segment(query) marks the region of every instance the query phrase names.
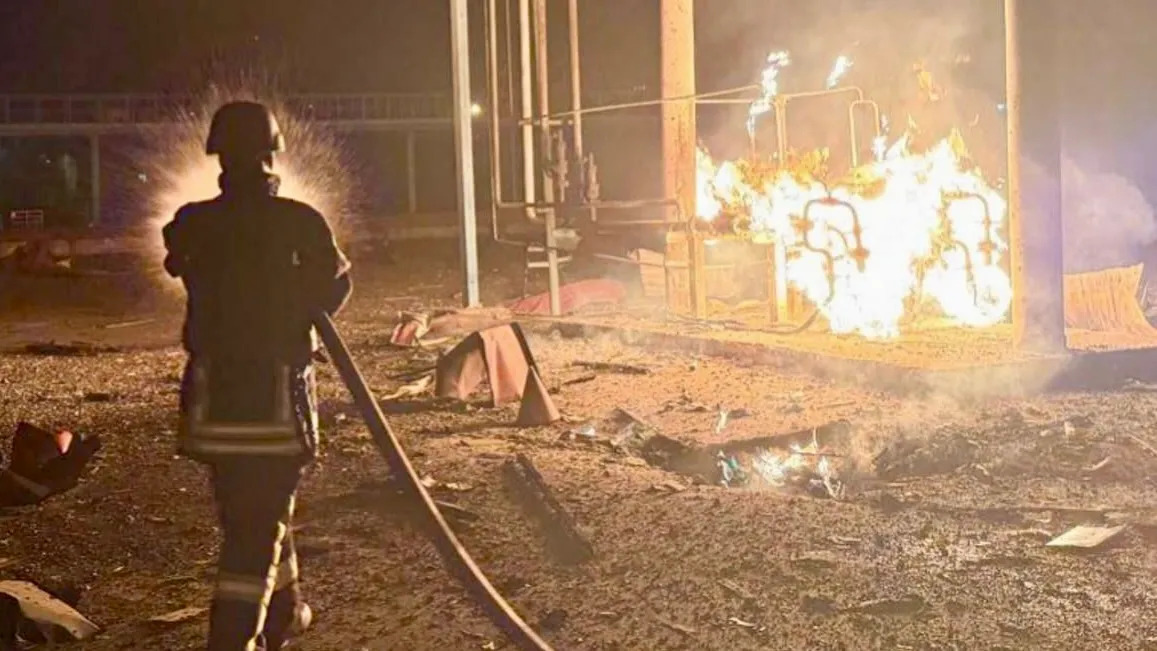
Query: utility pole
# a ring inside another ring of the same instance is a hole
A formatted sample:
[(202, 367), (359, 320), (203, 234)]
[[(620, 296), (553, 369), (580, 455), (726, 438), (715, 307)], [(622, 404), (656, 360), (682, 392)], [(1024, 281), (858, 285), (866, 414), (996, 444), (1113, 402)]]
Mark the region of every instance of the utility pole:
[[(695, 220), (696, 184), (696, 112), (694, 99), (665, 101), (662, 106), (662, 133), (665, 197), (677, 199), (679, 217), (684, 220)], [(690, 98), (696, 94), (694, 24), (694, 0), (661, 0), (660, 12), (661, 26), (661, 94), (664, 99), (679, 97)], [(669, 237), (666, 255), (687, 261), (691, 313), (698, 318), (706, 317), (706, 287), (703, 275), (705, 251), (702, 239), (693, 234), (684, 241)]]
[(452, 61), (454, 141), (455, 141), (458, 203), (460, 222), (459, 231), (464, 283), (463, 300), (466, 307), (475, 307), (480, 304), (479, 287), (476, 208), (473, 151), (472, 116), (468, 27), (468, 0), (450, 0)]
[(1008, 138), (1008, 211), (1010, 243), (1010, 268), (1013, 294), (1012, 313), (1014, 344), (1018, 349), (1047, 353), (1060, 353), (1067, 350), (1064, 323), (1062, 196), (1060, 128), (1056, 63), (1056, 3), (1037, 0), (1005, 0), (1006, 64), (1006, 95)]

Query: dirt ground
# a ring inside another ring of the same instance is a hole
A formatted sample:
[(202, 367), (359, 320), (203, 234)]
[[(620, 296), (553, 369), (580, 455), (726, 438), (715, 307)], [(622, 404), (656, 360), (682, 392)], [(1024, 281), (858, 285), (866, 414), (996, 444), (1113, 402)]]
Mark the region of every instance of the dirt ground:
[[(770, 371), (738, 359), (714, 359), (642, 350), (612, 338), (580, 341), (536, 328), (530, 342), (567, 422), (544, 428), (516, 429), (515, 409), (451, 404), (424, 397), (383, 404), (415, 464), (434, 483), (433, 494), (475, 517), (454, 517), (458, 534), (494, 584), (557, 650), (889, 649), (1157, 649), (1157, 494), (1151, 483), (1157, 472), (1157, 388), (1130, 386), (1118, 392), (959, 404), (946, 397), (912, 399)], [(78, 487), (37, 506), (0, 511), (0, 577), (32, 580), (50, 589), (80, 591), (79, 609), (105, 629), (77, 649), (197, 649), (205, 633), (204, 615), (171, 626), (148, 623), (152, 616), (208, 603), (217, 535), (203, 470), (173, 455), (177, 377), (184, 357), (175, 343), (181, 308), (137, 276), (112, 275), (80, 279), (3, 279), (0, 288), (0, 385), (0, 449), (20, 420), (102, 437), (105, 446)], [(321, 365), (324, 450), (302, 488), (297, 529), (307, 594), (317, 616), (301, 650), (503, 649), (507, 643), (446, 571), (396, 490), (331, 365)], [(457, 280), (452, 249), (407, 246), (388, 262), (378, 252), (357, 255), (356, 298), (339, 323), (373, 388), (384, 396), (402, 384), (396, 375), (431, 364), (431, 353), (394, 349), (386, 344), (397, 310), (454, 304)], [(814, 428), (844, 490), (840, 496), (796, 486), (720, 486), (710, 461), (720, 448), (745, 460), (754, 448), (776, 449)], [(529, 456), (594, 548), (593, 560), (568, 560), (504, 480), (503, 465), (518, 452)], [(1078, 525), (1128, 525), (1123, 533), (1101, 548), (1080, 553), (1044, 546), (1051, 537)], [(489, 304), (518, 294), (521, 278), (504, 251), (484, 257), (484, 298)], [(52, 339), (109, 346), (85, 356), (26, 354), (20, 346)], [(648, 443), (612, 449), (625, 424), (619, 408), (661, 432)], [(581, 361), (613, 362), (646, 368), (646, 374), (586, 370)], [(719, 408), (743, 411), (717, 433)], [(567, 434), (590, 423), (595, 437)]]

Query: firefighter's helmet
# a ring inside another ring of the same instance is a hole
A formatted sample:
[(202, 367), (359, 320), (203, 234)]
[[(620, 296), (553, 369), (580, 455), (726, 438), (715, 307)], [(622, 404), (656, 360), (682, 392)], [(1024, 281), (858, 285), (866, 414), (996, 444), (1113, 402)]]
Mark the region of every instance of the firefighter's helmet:
[(223, 154), (245, 156), (283, 152), (285, 148), (284, 138), (276, 118), (271, 110), (262, 104), (254, 102), (241, 101), (228, 103), (220, 107), (213, 116), (206, 146), (206, 152), (210, 155), (219, 155)]

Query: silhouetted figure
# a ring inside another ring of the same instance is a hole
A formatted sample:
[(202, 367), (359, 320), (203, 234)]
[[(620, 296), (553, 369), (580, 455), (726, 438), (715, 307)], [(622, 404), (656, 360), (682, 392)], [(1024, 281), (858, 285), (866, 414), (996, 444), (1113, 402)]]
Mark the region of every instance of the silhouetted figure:
[(284, 151), (284, 140), (274, 115), (262, 104), (238, 101), (221, 107), (213, 117), (206, 153), (220, 157), (219, 197), (183, 206), (163, 231), (167, 252), (165, 270), (183, 281), (188, 297), (183, 342), (189, 356), (182, 383), (179, 453), (209, 465), (223, 536), (210, 619), (209, 651), (275, 650), (308, 626), (312, 615), (299, 593), (297, 560), (289, 529), (301, 471), (314, 457), (318, 441), (315, 379), (311, 361), (317, 347), (311, 317), (321, 312), (337, 313), (350, 294), (349, 265), (323, 216), (306, 204), (277, 197), (278, 177), (272, 174), (273, 154)]

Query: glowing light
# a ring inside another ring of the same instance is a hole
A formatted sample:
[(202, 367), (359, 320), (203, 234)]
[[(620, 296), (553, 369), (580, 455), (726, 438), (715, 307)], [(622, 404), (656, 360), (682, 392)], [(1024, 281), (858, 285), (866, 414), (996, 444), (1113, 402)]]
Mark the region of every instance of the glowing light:
[(477, 117), (482, 115), (484, 111), (483, 107), (477, 103), (473, 103), (471, 106), (471, 112), (472, 116)]
[(779, 73), (792, 62), (787, 51), (772, 52), (768, 57), (767, 64), (761, 75), (761, 96), (750, 106), (747, 126), (749, 134), (754, 134), (755, 126), (758, 118), (772, 110), (775, 98), (779, 93)]
[(183, 204), (210, 199), (219, 194), (218, 179), (220, 172), (218, 160), (205, 154), (205, 140), (213, 112), (225, 102), (243, 100), (263, 101), (273, 108), (286, 139), (287, 151), (275, 158), (274, 171), (281, 179), (279, 195), (308, 203), (324, 214), (340, 237), (345, 210), (353, 188), (339, 143), (333, 135), (285, 109), (273, 93), (266, 94), (243, 88), (211, 87), (203, 96), (200, 106), (191, 111), (174, 115), (170, 123), (151, 135), (150, 141), (161, 146), (140, 153), (145, 169), (138, 177), (149, 182), (140, 186), (145, 188), (150, 217), (148, 228), (153, 257), (159, 267), (164, 254), (161, 229)]
[(826, 88), (830, 90), (835, 88), (839, 85), (843, 78), (854, 65), (853, 61), (847, 55), (841, 55), (836, 60), (826, 82)]

